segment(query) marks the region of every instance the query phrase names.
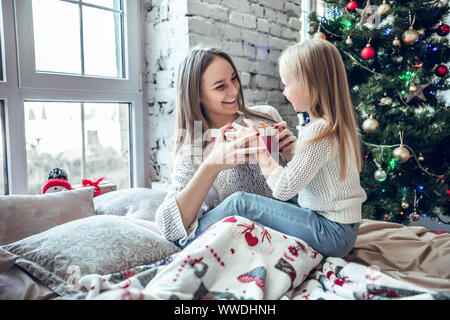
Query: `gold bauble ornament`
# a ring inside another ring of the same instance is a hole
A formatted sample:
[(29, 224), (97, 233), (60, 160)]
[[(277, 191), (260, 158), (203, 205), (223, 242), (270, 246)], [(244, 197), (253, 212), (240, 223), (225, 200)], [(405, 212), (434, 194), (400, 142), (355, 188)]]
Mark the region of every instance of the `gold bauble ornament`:
[(394, 47), (395, 46), (400, 46), (400, 41), (397, 36), (396, 36), (392, 43)]
[(419, 34), (416, 30), (414, 30), (412, 26), (402, 34), (402, 40), (405, 44), (410, 45), (412, 45), (418, 41), (420, 35)]
[(410, 156), (410, 154), (409, 150), (402, 145), (399, 145), (401, 146), (395, 148), (392, 153), (392, 157), (394, 158), (398, 158), (400, 163), (403, 163), (409, 160)]
[(319, 31), (318, 31), (314, 33), (312, 37), (314, 39), (320, 39), (325, 40), (327, 39), (325, 34)]
[(392, 103), (393, 101), (391, 97), (386, 96), (386, 97), (381, 98), (380, 103), (380, 105), (384, 106), (388, 106), (392, 105)]
[(352, 40), (349, 35), (345, 41), (345, 43), (350, 46), (354, 43), (353, 42)]
[(409, 206), (410, 205), (406, 202), (402, 202), (401, 206), (402, 206), (403, 209), (407, 209)]
[(372, 115), (362, 123), (362, 127), (365, 132), (368, 133), (374, 133), (378, 130), (379, 126), (379, 122), (375, 119), (374, 119)]
[(391, 8), (389, 4), (386, 3), (386, 1), (383, 1), (383, 5), (382, 3), (378, 8), (377, 11), (380, 16), (382, 16), (386, 14), (390, 11)]

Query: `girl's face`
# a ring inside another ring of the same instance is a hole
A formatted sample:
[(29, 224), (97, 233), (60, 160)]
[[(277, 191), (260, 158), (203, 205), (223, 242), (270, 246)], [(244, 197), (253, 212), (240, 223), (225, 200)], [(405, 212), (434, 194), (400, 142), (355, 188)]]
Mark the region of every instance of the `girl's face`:
[(292, 78), (289, 74), (285, 74), (280, 71), (281, 80), (285, 87), (283, 93), (283, 94), (287, 99), (293, 106), (293, 107), (296, 112), (309, 112), (309, 103), (307, 97), (307, 90), (302, 86), (300, 82)]
[(236, 72), (228, 61), (221, 57), (216, 57), (207, 68), (202, 76), (200, 95), (200, 100), (208, 116), (212, 122), (219, 122), (215, 119), (229, 118), (237, 113), (239, 109), (238, 102), (240, 85), (237, 79)]

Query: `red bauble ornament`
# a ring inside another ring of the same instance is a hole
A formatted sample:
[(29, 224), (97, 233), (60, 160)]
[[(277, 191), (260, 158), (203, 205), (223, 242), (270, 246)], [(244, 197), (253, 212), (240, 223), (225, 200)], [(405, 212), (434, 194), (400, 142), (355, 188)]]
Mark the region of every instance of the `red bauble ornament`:
[(361, 50), (361, 57), (366, 60), (369, 59), (373, 58), (375, 54), (375, 50), (372, 48), (370, 44), (367, 44), (365, 48)]
[(448, 72), (448, 68), (444, 65), (439, 65), (435, 70), (435, 74), (440, 77), (442, 77), (446, 76)]
[(353, 11), (357, 9), (358, 7), (357, 3), (355, 1), (351, 1), (349, 2), (348, 2), (346, 7), (349, 11)]
[(446, 36), (448, 33), (449, 35), (450, 29), (449, 25), (445, 24), (443, 24), (438, 27), (437, 32), (439, 36)]

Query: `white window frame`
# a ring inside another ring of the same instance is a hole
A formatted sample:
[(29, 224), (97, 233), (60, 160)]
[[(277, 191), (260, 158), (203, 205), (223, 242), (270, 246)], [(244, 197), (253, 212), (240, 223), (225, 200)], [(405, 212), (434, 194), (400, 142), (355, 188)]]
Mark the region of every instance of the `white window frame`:
[(32, 14), (31, 0), (1, 0), (3, 9), (1, 18), (4, 28), (4, 61), (6, 82), (0, 82), (0, 99), (5, 101), (6, 140), (9, 190), (9, 194), (28, 194), (28, 188), (24, 110), (24, 101), (52, 101), (126, 103), (131, 104), (130, 123), (132, 129), (130, 137), (131, 150), (131, 187), (147, 187), (145, 169), (144, 117), (142, 87), (142, 75), (141, 23), (140, 1), (132, 0), (123, 0), (126, 5), (124, 33), (126, 49), (125, 60), (127, 78), (119, 79), (46, 73), (39, 73), (35, 72)]

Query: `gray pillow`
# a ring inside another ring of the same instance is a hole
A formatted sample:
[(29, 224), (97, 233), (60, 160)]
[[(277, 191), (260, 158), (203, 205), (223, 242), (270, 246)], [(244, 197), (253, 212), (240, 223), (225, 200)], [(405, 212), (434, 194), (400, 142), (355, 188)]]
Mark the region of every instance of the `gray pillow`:
[(61, 296), (70, 299), (83, 299), (87, 294), (86, 290), (80, 288), (78, 281), (81, 277), (87, 274), (108, 274), (155, 262), (180, 251), (180, 249), (138, 221), (124, 217), (104, 215), (79, 219), (56, 227), (13, 243), (0, 247), (0, 271), (9, 267), (13, 262)]
[(166, 191), (144, 188), (132, 188), (130, 189), (126, 189), (109, 192), (94, 198), (94, 207), (97, 215), (102, 215), (109, 214), (107, 215), (129, 216), (138, 219), (142, 219), (150, 221), (154, 221), (156, 211), (163, 201), (166, 194)]

